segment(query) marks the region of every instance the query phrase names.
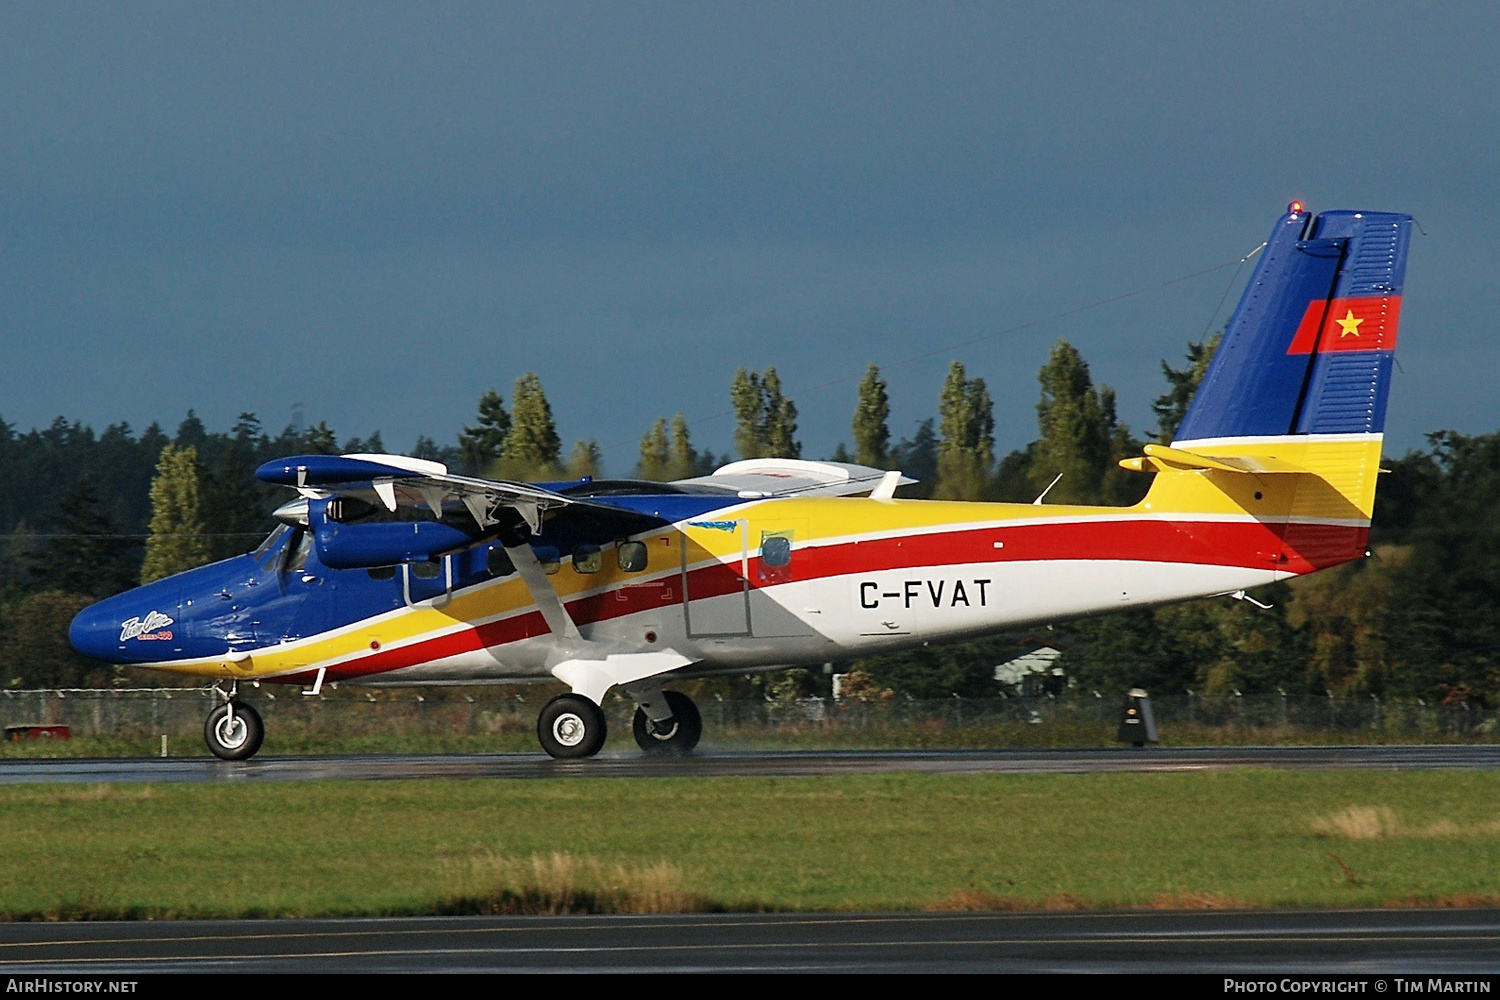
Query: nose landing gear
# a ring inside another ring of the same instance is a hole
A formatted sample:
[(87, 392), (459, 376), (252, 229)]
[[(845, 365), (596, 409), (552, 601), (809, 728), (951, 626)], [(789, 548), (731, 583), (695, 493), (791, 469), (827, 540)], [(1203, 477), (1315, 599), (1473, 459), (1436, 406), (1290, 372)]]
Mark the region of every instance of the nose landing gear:
[(211, 712), (205, 721), (204, 730), (205, 740), (209, 749), (215, 756), (225, 760), (244, 760), (254, 755), (261, 746), (264, 735), (264, 725), (258, 713), (249, 705), (237, 699), (237, 685), (232, 685), (227, 695), (215, 688), (226, 702)]

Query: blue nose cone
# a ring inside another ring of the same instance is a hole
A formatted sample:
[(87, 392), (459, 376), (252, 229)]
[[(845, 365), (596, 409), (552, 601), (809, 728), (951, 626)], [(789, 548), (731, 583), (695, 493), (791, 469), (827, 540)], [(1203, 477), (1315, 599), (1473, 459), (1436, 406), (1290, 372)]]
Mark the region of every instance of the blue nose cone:
[(174, 631), (179, 613), (176, 587), (170, 592), (159, 585), (149, 585), (103, 600), (83, 610), (74, 618), (69, 630), (69, 640), (74, 649), (84, 656), (114, 664), (154, 661), (163, 658), (163, 652), (180, 644)]
[(121, 662), (116, 658), (121, 651), (120, 635), (122, 630), (120, 622), (114, 620), (112, 612), (108, 607), (112, 602), (107, 600), (84, 609), (74, 618), (69, 629), (69, 640), (74, 649), (83, 656), (107, 662)]

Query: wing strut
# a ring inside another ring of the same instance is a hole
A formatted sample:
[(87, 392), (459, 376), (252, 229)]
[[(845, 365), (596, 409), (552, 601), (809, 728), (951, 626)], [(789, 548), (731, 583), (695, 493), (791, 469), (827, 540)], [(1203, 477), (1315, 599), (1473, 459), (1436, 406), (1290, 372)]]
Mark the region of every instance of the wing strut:
[(530, 545), (523, 541), (515, 545), (504, 545), (505, 550), (542, 614), (549, 628), (560, 639), (583, 640), (580, 633)]

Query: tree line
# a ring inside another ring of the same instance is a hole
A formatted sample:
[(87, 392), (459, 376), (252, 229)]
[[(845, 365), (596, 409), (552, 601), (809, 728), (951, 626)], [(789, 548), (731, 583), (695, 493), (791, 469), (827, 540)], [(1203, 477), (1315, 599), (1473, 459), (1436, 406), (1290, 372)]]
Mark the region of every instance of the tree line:
[[(845, 689), (866, 697), (983, 696), (998, 693), (994, 665), (1044, 642), (1063, 648), (1063, 675), (1046, 683), (1108, 694), (1139, 685), (1158, 693), (1309, 693), (1422, 699), (1489, 706), (1500, 704), (1500, 550), (1500, 432), (1471, 437), (1444, 431), (1429, 435), (1427, 447), (1387, 463), (1377, 496), (1371, 559), (1256, 592), (1268, 610), (1222, 598), (1127, 612), (1030, 632), (871, 658), (848, 664)], [(178, 570), (247, 550), (272, 527), (270, 512), (283, 496), (252, 477), (258, 464), (288, 454), (383, 452), (380, 434), (341, 439), (324, 423), (269, 433), (254, 414), (243, 413), (227, 432), (210, 432), (190, 410), (173, 435), (154, 424), (137, 434), (124, 422), (96, 431), (63, 419), (23, 434), (0, 419), (0, 521), (6, 558), (0, 562), (0, 684), (13, 687), (108, 684), (119, 680), (110, 669), (75, 656), (66, 644), (67, 622), (88, 602)], [(953, 499), (1028, 502), (1045, 492), (1046, 502), (1128, 504), (1144, 495), (1150, 476), (1123, 471), (1118, 460), (1139, 454), (1143, 443), (1117, 415), (1114, 391), (1093, 381), (1087, 362), (1070, 343), (1059, 341), (1038, 373), (1037, 437), (1003, 456), (995, 451), (993, 402), (985, 382), (955, 360), (947, 372), (933, 415), (900, 440), (891, 434), (889, 386), (873, 363), (858, 384), (849, 437), (829, 458), (903, 471), (921, 481), (903, 495)], [(529, 372), (514, 382), (509, 400), (490, 388), (450, 445), (421, 436), (411, 453), (471, 475), (543, 481), (602, 475), (598, 441), (577, 440), (566, 455), (541, 380)], [(802, 457), (797, 410), (773, 368), (736, 371), (730, 385), (738, 458)], [(685, 416), (658, 418), (644, 433), (631, 476), (663, 481), (702, 475), (732, 458), (696, 448)], [(1146, 440), (1170, 441), (1218, 342), (1190, 343), (1181, 367), (1162, 362), (1164, 384)], [(734, 692), (786, 696), (827, 693), (828, 678), (815, 670), (748, 681)]]

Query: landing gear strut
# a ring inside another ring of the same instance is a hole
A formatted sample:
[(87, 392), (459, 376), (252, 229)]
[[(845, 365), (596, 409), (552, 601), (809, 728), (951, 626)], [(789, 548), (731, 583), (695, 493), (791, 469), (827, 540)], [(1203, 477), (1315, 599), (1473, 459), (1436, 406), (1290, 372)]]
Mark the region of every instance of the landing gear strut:
[(649, 755), (676, 755), (689, 753), (698, 743), (703, 732), (700, 712), (691, 698), (677, 691), (663, 691), (663, 695), (673, 717), (664, 721), (653, 721), (642, 708), (637, 708), (633, 721), (633, 733), (638, 746)]
[(607, 734), (607, 726), (603, 712), (595, 703), (580, 695), (566, 694), (555, 698), (544, 707), (538, 718), (537, 733), (543, 749), (554, 758), (577, 759), (593, 756), (603, 747)]
[(260, 747), (264, 736), (264, 725), (258, 713), (249, 705), (237, 699), (237, 684), (225, 696), (225, 703), (211, 712), (205, 722), (204, 730), (205, 740), (211, 752), (223, 760), (244, 760), (254, 755)]

